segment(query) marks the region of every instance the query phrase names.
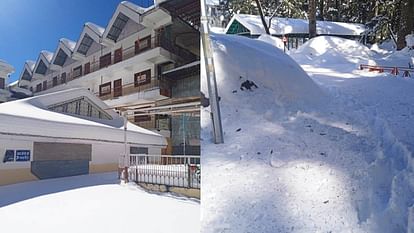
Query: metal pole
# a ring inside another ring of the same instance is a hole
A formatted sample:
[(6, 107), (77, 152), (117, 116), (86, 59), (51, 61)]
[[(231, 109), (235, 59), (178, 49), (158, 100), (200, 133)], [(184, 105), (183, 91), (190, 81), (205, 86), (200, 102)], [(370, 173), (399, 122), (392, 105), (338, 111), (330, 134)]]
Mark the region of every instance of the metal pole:
[(128, 124), (127, 115), (127, 111), (126, 109), (123, 113), (124, 123), (124, 153), (123, 157), (124, 173), (124, 178), (127, 183), (128, 181), (128, 163), (127, 158), (128, 160), (127, 151), (128, 148), (127, 143), (127, 122)]
[(212, 116), (213, 129), (214, 137), (214, 143), (219, 144), (224, 143), (223, 133), (221, 121), (220, 110), (218, 98), (218, 93), (214, 65), (213, 56), (210, 44), (208, 24), (208, 19), (206, 13), (206, 9), (205, 0), (201, 0), (201, 36), (204, 54), (205, 65), (206, 69), (207, 81), (209, 95), (210, 101), (210, 105)]
[(186, 137), (185, 132), (186, 134), (185, 125), (185, 115), (187, 114), (183, 113), (182, 116), (182, 122), (183, 126), (182, 124), (183, 132), (183, 155), (186, 155)]

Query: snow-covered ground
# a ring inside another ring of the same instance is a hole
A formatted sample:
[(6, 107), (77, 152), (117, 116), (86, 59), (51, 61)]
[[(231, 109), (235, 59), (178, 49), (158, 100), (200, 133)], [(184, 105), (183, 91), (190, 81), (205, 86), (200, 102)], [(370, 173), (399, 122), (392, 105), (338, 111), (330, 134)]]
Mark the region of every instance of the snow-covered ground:
[[(202, 162), (203, 166), (202, 187), (202, 232), (388, 232), (414, 232), (414, 162), (412, 155), (414, 148), (414, 80), (385, 74), (371, 73), (356, 69), (360, 63), (367, 64), (407, 65), (413, 59), (409, 51), (397, 52), (386, 57), (355, 42), (331, 37), (317, 37), (298, 50), (290, 52), (290, 56), (299, 63), (309, 76), (303, 74), (289, 57), (275, 47), (257, 40), (227, 35), (213, 35), (212, 39), (225, 138), (225, 144), (217, 145), (212, 143), (209, 109), (202, 109)], [(258, 88), (243, 92), (239, 87), (246, 79), (256, 82)], [(207, 94), (207, 89), (203, 80), (201, 89)]]
[(168, 194), (148, 193), (132, 183), (128, 184), (119, 184), (116, 173), (98, 174), (37, 181), (6, 186), (0, 186), (0, 220), (2, 232), (58, 232), (62, 233), (85, 232), (139, 232), (158, 233), (185, 232), (192, 233), (200, 231), (200, 206), (198, 201)]

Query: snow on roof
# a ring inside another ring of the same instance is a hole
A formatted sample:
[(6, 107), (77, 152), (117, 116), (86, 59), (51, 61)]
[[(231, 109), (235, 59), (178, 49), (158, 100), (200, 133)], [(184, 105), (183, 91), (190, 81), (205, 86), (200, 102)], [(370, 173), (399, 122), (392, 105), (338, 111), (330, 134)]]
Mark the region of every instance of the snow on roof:
[(90, 22), (88, 22), (84, 24), (86, 25), (84, 26), (87, 26), (93, 31), (100, 36), (102, 36), (105, 30), (106, 29), (102, 27)]
[[(308, 24), (308, 20), (303, 19), (287, 18), (274, 17), (271, 22), (272, 22), (270, 32), (273, 35), (296, 34), (307, 34), (309, 31)], [(359, 36), (365, 29), (364, 25), (360, 24), (352, 23), (348, 23), (328, 21), (317, 21), (317, 34), (322, 35), (346, 35)], [(235, 14), (232, 19), (227, 26), (226, 30), (227, 32), (232, 22), (236, 20), (244, 26), (250, 31), (251, 35), (260, 35), (265, 33), (260, 17), (256, 15), (240, 14)], [(269, 23), (269, 17), (266, 17), (266, 22)]]
[(218, 0), (205, 0), (205, 4), (208, 5), (216, 5), (216, 6), (220, 4), (220, 1)]
[(51, 62), (53, 57), (53, 53), (49, 51), (44, 50), (43, 49), (40, 53), (46, 58), (49, 63)]
[(7, 74), (15, 72), (14, 71), (14, 67), (6, 62), (7, 61), (1, 60), (0, 61), (0, 72), (3, 73), (3, 72)]
[(28, 60), (25, 62), (30, 69), (31, 70), (28, 70), (32, 72), (35, 66), (36, 62), (32, 60)]
[(59, 41), (63, 43), (71, 52), (73, 52), (76, 45), (76, 42), (73, 41), (65, 38), (61, 38)]
[[(52, 105), (75, 99), (81, 97), (85, 97), (102, 109), (108, 109), (106, 104), (90, 92), (84, 89), (76, 88), (62, 91), (4, 103), (0, 105), (0, 134), (17, 135), (30, 135), (46, 137), (87, 140), (91, 140), (109, 142), (123, 142), (124, 133), (123, 130), (123, 118), (118, 115), (114, 110), (104, 110), (113, 118), (110, 120), (79, 116), (51, 111), (47, 108)], [(128, 143), (158, 146), (166, 146), (166, 140), (160, 135), (132, 124), (128, 122)]]
[(20, 80), (17, 80), (7, 85), (10, 87), (15, 86), (17, 86), (17, 85), (19, 81)]
[(119, 3), (127, 7), (140, 14), (143, 14), (147, 9), (130, 2), (126, 1), (122, 1), (124, 2)]

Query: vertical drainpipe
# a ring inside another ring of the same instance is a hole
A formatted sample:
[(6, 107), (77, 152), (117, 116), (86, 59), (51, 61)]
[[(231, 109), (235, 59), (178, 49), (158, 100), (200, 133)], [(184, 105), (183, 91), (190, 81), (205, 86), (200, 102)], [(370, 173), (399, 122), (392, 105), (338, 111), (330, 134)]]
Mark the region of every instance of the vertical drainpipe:
[(208, 19), (206, 13), (205, 4), (205, 0), (201, 0), (201, 35), (202, 43), (204, 54), (205, 66), (207, 74), (207, 82), (209, 94), (212, 118), (214, 137), (214, 143), (219, 144), (224, 143), (223, 131), (221, 121), (220, 108), (218, 98), (218, 93), (214, 65), (212, 50), (210, 46), (209, 32), (208, 27)]

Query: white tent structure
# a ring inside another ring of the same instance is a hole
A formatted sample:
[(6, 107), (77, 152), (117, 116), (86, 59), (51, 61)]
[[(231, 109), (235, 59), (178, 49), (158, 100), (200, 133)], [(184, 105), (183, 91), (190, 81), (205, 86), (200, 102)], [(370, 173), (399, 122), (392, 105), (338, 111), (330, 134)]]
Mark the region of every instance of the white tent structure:
[[(107, 106), (97, 97), (85, 89), (70, 89), (67, 90), (4, 103), (0, 105), (0, 185), (30, 180), (51, 178), (116, 170), (118, 166), (118, 162), (125, 149), (124, 136), (124, 119), (113, 110), (108, 110)], [(160, 154), (162, 149), (167, 145), (165, 138), (160, 135), (127, 122), (127, 153), (152, 154)]]

